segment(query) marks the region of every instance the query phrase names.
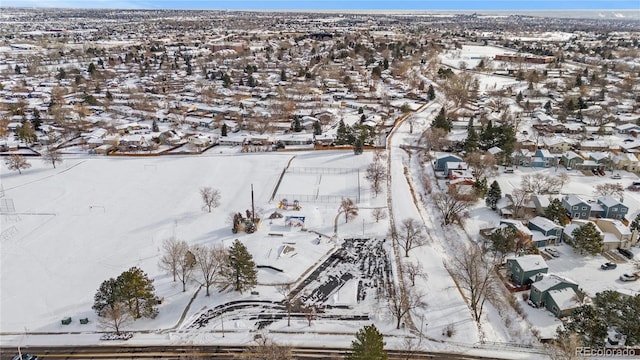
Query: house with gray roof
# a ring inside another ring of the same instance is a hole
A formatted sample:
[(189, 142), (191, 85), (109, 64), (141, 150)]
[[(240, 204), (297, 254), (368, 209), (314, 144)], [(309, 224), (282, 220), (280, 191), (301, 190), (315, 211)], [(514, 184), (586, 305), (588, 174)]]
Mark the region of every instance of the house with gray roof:
[(576, 195), (565, 195), (562, 199), (562, 204), (570, 218), (586, 219), (590, 216), (591, 208), (591, 204)]
[(580, 155), (573, 151), (568, 151), (562, 155), (562, 162), (564, 166), (568, 169), (574, 169), (578, 168), (584, 163), (584, 159)]
[(608, 195), (596, 199), (597, 203), (601, 205), (603, 209), (601, 217), (620, 220), (624, 218), (630, 209), (620, 201)]
[[(578, 284), (574, 281), (556, 274), (539, 273), (536, 276), (530, 290), (529, 299), (538, 307), (544, 307), (553, 313), (557, 316), (561, 316), (571, 309), (574, 304), (570, 303), (567, 298), (568, 294), (575, 298), (578, 290)], [(573, 290), (560, 293), (559, 290), (569, 289)], [(551, 296), (555, 296), (554, 300)]]
[(548, 272), (548, 267), (544, 259), (541, 255), (526, 255), (507, 259), (507, 274), (514, 283), (520, 286), (530, 284), (535, 279), (535, 275)]
[(532, 240), (537, 247), (540, 247), (561, 242), (562, 238), (563, 227), (544, 217), (538, 216), (529, 220), (528, 227), (531, 231), (533, 235), (533, 239)]

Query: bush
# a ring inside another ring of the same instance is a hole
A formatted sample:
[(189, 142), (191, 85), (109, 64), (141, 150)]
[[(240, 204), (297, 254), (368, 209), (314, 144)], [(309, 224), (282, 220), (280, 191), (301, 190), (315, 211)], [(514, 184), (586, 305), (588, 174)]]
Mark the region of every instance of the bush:
[(449, 338), (453, 336), (456, 333), (454, 324), (453, 323), (449, 323), (443, 330), (443, 335), (449, 337)]

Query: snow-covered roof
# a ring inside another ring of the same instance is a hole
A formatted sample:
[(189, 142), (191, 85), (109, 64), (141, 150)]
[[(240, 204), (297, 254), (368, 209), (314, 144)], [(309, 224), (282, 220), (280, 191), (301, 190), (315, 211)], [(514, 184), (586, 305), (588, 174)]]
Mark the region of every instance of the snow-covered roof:
[(574, 281), (556, 274), (540, 274), (536, 276), (542, 276), (542, 279), (538, 280), (531, 285), (541, 292), (546, 291), (556, 285), (563, 283), (567, 283), (576, 285), (578, 284)]
[(583, 158), (580, 155), (572, 151), (567, 151), (563, 156), (570, 160), (574, 158)]
[(557, 305), (559, 310), (568, 310), (573, 309), (581, 305), (575, 296), (577, 295), (574, 289), (570, 287), (562, 289), (549, 291), (549, 295)]
[(540, 216), (537, 216), (528, 221), (530, 222), (529, 223), (533, 224), (543, 230), (546, 231), (552, 230), (552, 229), (561, 227), (559, 225), (548, 219)]
[(617, 205), (621, 204), (622, 203), (618, 200), (609, 195), (605, 195), (607, 196), (603, 196), (597, 199), (598, 202), (608, 207), (616, 206)]
[(509, 259), (516, 261), (519, 265), (523, 271), (527, 272), (528, 271), (547, 269), (548, 267), (544, 259), (541, 255), (531, 254), (533, 255), (526, 255)]
[(564, 198), (564, 201), (571, 206), (573, 206), (582, 203), (587, 203), (587, 201), (583, 200), (580, 196), (571, 194), (570, 195), (566, 195)]

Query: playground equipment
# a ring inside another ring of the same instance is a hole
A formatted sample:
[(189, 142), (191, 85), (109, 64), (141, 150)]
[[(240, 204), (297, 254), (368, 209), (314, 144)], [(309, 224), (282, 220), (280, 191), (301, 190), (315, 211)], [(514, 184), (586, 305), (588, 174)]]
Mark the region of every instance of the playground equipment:
[(298, 200), (294, 200), (293, 203), (289, 203), (287, 199), (283, 199), (279, 202), (278, 207), (279, 209), (283, 209), (287, 210), (290, 208), (295, 211), (299, 211), (303, 208), (300, 205)]

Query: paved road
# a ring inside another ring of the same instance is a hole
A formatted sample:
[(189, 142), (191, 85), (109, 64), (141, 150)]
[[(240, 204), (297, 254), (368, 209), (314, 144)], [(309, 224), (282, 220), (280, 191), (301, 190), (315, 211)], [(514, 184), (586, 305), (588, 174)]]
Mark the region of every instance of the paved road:
[[(135, 359), (160, 359), (164, 360), (193, 359), (215, 359), (219, 360), (234, 359), (250, 359), (251, 355), (245, 352), (249, 348), (238, 346), (112, 346), (75, 346), (71, 347), (34, 347), (21, 349), (23, 353), (28, 353), (37, 355), (43, 359), (76, 359), (89, 360), (93, 359), (108, 360)], [(403, 359), (466, 360), (504, 359), (505, 358), (487, 357), (457, 353), (413, 352), (394, 350), (388, 350), (390, 360)], [(347, 353), (349, 349), (335, 348), (322, 348), (300, 347), (291, 349), (295, 359), (343, 359)], [(18, 349), (3, 348), (2, 353), (2, 360), (9, 359), (16, 353)]]

